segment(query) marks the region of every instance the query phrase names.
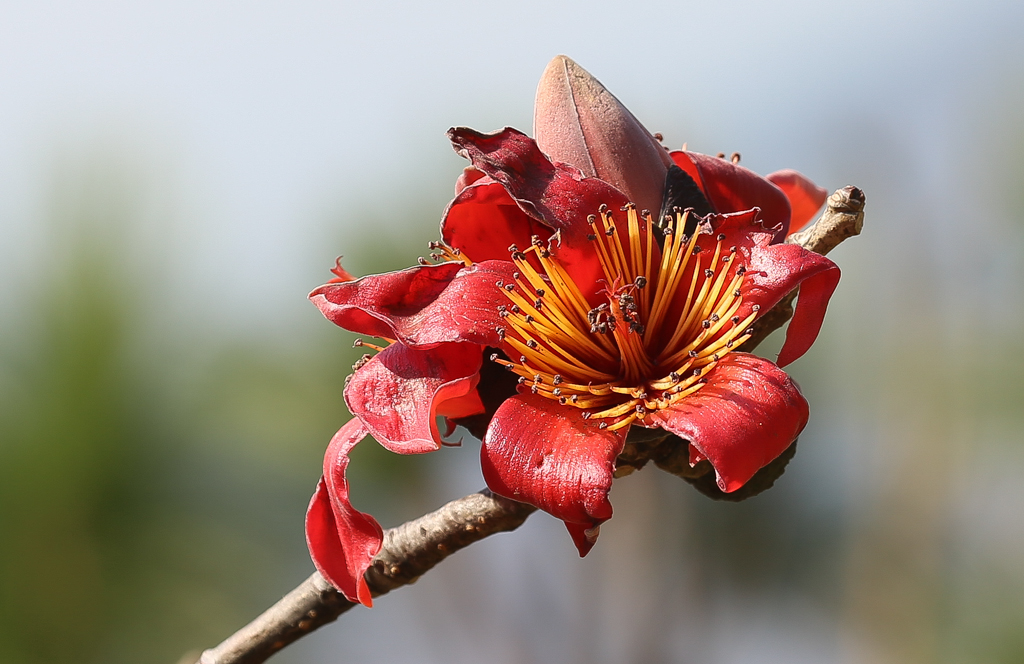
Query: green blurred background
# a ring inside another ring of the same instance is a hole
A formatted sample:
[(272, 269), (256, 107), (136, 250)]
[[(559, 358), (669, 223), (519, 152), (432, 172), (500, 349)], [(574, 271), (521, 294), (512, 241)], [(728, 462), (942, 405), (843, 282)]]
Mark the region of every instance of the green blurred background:
[[(474, 545), (416, 583), (298, 643), (274, 662), (907, 662), (1024, 662), (1024, 186), (1024, 7), (1019, 2), (693, 3), (525, 3), (520, 8), (452, 2), (374, 7), (301, 1), (289, 3), (3, 3), (0, 21), (0, 664), (184, 662), (228, 635), (310, 573), (301, 523), (328, 438), (348, 417), (340, 391), (358, 351), (304, 299), (340, 253), (355, 274), (400, 268), (424, 254), (462, 165), (443, 137), (448, 125), (530, 128), (534, 85), (550, 57), (566, 52), (595, 74), (666, 142), (710, 153), (739, 151), (755, 171), (798, 168), (829, 189), (856, 184), (868, 193), (866, 233), (834, 252), (845, 274), (816, 347), (790, 369), (812, 404), (812, 419), (789, 471), (769, 493), (739, 505), (712, 503), (653, 468), (615, 484), (615, 514), (593, 554), (581, 562), (559, 523), (538, 514), (519, 531)], [(369, 442), (357, 448), (351, 470), (356, 503), (390, 526), (481, 487), (475, 440), (415, 459), (390, 456)]]

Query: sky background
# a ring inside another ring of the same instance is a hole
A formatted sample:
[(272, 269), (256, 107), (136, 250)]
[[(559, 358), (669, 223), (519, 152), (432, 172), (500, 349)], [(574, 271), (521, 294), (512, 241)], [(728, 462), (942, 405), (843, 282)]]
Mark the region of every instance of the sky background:
[[(609, 2), (437, 3), (7, 2), (0, 8), (0, 483), (0, 662), (169, 661), (217, 642), (310, 573), (300, 522), (329, 435), (348, 418), (340, 396), (353, 338), (324, 321), (305, 298), (340, 254), (354, 274), (400, 268), (424, 253), (463, 164), (444, 136), (448, 126), (531, 129), (534, 90), (547, 61), (564, 52), (590, 71), (670, 146), (743, 155), (743, 164), (761, 173), (794, 167), (830, 190), (853, 183), (867, 192), (866, 230), (832, 255), (845, 272), (817, 346), (790, 369), (811, 402), (812, 418), (795, 461), (773, 491), (743, 505), (715, 505), (653, 468), (615, 484), (615, 514), (593, 554), (581, 563), (557, 521), (537, 514), (519, 532), (480, 543), (368, 611), (359, 609), (279, 656), (280, 662), (381, 661), (440, 662), (1014, 662), (1024, 658), (1024, 445), (1024, 342), (1024, 2)], [(365, 452), (354, 495), (388, 527), (481, 487), (475, 442), (412, 461)], [(59, 621), (20, 580), (33, 563), (78, 598)], [(37, 609), (46, 629), (24, 630)]]

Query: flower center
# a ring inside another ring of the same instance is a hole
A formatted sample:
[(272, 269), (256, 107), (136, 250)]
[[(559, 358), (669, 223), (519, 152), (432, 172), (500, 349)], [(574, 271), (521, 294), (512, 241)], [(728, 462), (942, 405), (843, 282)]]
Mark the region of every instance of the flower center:
[[(677, 214), (661, 228), (655, 226), (649, 214), (639, 215), (633, 205), (625, 206), (625, 229), (621, 229), (606, 205), (588, 219), (592, 227), (588, 237), (603, 275), (602, 302), (594, 307), (552, 250), (536, 235), (528, 249), (509, 248), (517, 270), (514, 283), (501, 284), (510, 302), (498, 309), (509, 327), (500, 331), (514, 361), (492, 358), (519, 375), (520, 384), (529, 386), (532, 392), (587, 411), (587, 417), (604, 419), (601, 428), (617, 429), (645, 419), (651, 412), (666, 408), (700, 389), (706, 383), (705, 375), (727, 354), (750, 336), (748, 327), (758, 314), (758, 306), (742, 320), (737, 314), (742, 302), (742, 287), (746, 271), (735, 248), (722, 246), (727, 236), (719, 234), (713, 251), (702, 251), (697, 238), (710, 232), (707, 226), (685, 236), (688, 214)], [(665, 234), (659, 262), (654, 232)]]

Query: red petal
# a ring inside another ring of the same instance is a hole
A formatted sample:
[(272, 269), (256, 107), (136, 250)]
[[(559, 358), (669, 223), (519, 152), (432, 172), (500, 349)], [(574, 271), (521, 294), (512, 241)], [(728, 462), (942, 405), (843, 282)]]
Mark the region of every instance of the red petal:
[(328, 284), (315, 289), (309, 297), (327, 318), (341, 327), (361, 334), (396, 339), (409, 346), (429, 347), (448, 342), (463, 341), (484, 345), (497, 345), (501, 342), (495, 330), (502, 325), (496, 308), (509, 302), (496, 285), (499, 280), (511, 281), (514, 270), (512, 263), (503, 261), (488, 261), (467, 267), (458, 263), (420, 266), (396, 272), (367, 276), (352, 282)]
[[(533, 505), (566, 522), (575, 541), (577, 532), (592, 528), (611, 517), (613, 509), (607, 495), (611, 488), (615, 459), (622, 450), (628, 427), (617, 431), (599, 430), (598, 421), (583, 419), (581, 410), (566, 406), (538, 395), (527, 394), (511, 397), (498, 408), (487, 431), (481, 451), (483, 474), (489, 488), (497, 494)], [(586, 554), (592, 544), (583, 539), (583, 544), (576, 540), (581, 556)]]
[[(736, 214), (711, 216), (708, 221), (710, 232), (698, 238), (698, 245), (702, 247), (700, 269), (709, 266), (719, 234), (724, 234), (723, 247), (730, 248), (734, 245), (748, 271), (741, 290), (743, 302), (736, 314), (745, 319), (756, 304), (764, 314), (796, 287), (800, 287), (795, 314), (787, 329), (786, 339), (777, 361), (779, 366), (785, 366), (802, 356), (811, 346), (819, 333), (830, 298), (840, 279), (839, 267), (826, 257), (793, 244), (772, 244), (774, 235), (764, 229), (758, 219), (758, 211), (752, 210)], [(734, 274), (737, 263), (729, 269)]]
[(781, 223), (781, 229), (776, 235), (776, 241), (782, 241), (786, 236), (790, 227), (791, 211), (789, 200), (783, 191), (767, 180), (746, 168), (727, 160), (698, 153), (677, 151), (670, 153), (677, 165), (693, 177), (694, 169), (698, 173), (697, 182), (716, 212), (724, 214), (759, 208), (766, 227), (772, 229)]
[(827, 190), (816, 185), (810, 180), (795, 170), (786, 169), (767, 175), (766, 179), (781, 189), (788, 198), (792, 210), (789, 233), (801, 230), (814, 216), (824, 203), (828, 194)]
[(380, 352), (351, 376), (344, 392), (347, 405), (382, 446), (396, 453), (411, 454), (434, 451), (441, 446), (441, 438), (436, 421), (437, 416), (462, 417), (483, 412), (483, 406), (476, 391), (482, 359), (482, 347), (467, 343), (448, 343), (426, 350), (412, 348), (396, 343)]
[(372, 606), (372, 598), (364, 576), (374, 557), (381, 549), (384, 533), (374, 517), (354, 509), (349, 500), (349, 489), (345, 475), (351, 449), (367, 435), (367, 430), (358, 419), (353, 418), (337, 432), (331, 441), (325, 454), (323, 475), (312, 498), (307, 512), (305, 525), (307, 544), (316, 569), (350, 601)]
[[(590, 230), (587, 217), (598, 212), (600, 206), (606, 203), (614, 212), (627, 203), (626, 197), (614, 187), (596, 178), (587, 178), (576, 168), (563, 164), (551, 162), (539, 149), (533, 140), (519, 131), (509, 128), (493, 134), (483, 134), (467, 128), (449, 129), (449, 137), (460, 153), (471, 160), (474, 166), (502, 185), (516, 203), (527, 215), (560, 233), (560, 242), (556, 254), (585, 295), (593, 295), (601, 286), (596, 283), (601, 274), (594, 250), (585, 239)], [(625, 223), (620, 225), (624, 240), (626, 235)]]
[(706, 376), (708, 383), (699, 390), (672, 407), (654, 413), (649, 416), (663, 428), (690, 442), (699, 453), (710, 460), (717, 473), (719, 487), (726, 493), (740, 488), (759, 470), (789, 447), (806, 425), (808, 417), (808, 406), (798, 387), (788, 375), (771, 362), (745, 353), (730, 353)]
[(509, 246), (515, 243), (521, 250), (529, 246), (532, 235), (538, 235), (546, 239), (551, 233), (551, 229), (528, 216), (515, 202), (503, 186), (486, 177), (462, 189), (448, 207), (444, 214), (441, 229), (441, 237), (449, 246), (460, 249), (473, 261), (501, 260), (509, 261)]

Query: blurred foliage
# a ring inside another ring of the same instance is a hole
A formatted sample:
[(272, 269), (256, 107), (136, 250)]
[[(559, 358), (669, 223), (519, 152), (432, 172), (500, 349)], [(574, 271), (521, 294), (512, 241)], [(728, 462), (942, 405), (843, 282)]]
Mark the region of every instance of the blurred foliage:
[[(291, 344), (207, 338), (186, 343), (185, 353), (146, 323), (156, 306), (144, 288), (153, 276), (136, 269), (146, 250), (136, 240), (144, 194), (123, 169), (100, 162), (62, 171), (52, 196), (45, 269), (37, 269), (21, 309), (4, 315), (0, 356), (0, 662), (7, 664), (116, 663), (174, 662), (189, 648), (215, 644), (311, 571), (305, 551), (301, 517), (318, 476), (323, 450), (332, 433), (348, 416), (341, 397), (344, 378), (359, 353), (310, 307), (316, 344), (300, 338)], [(369, 444), (360, 446), (353, 482), (366, 507), (387, 516), (415, 497), (422, 469)], [(388, 492), (371, 490), (383, 478), (401, 489)]]

